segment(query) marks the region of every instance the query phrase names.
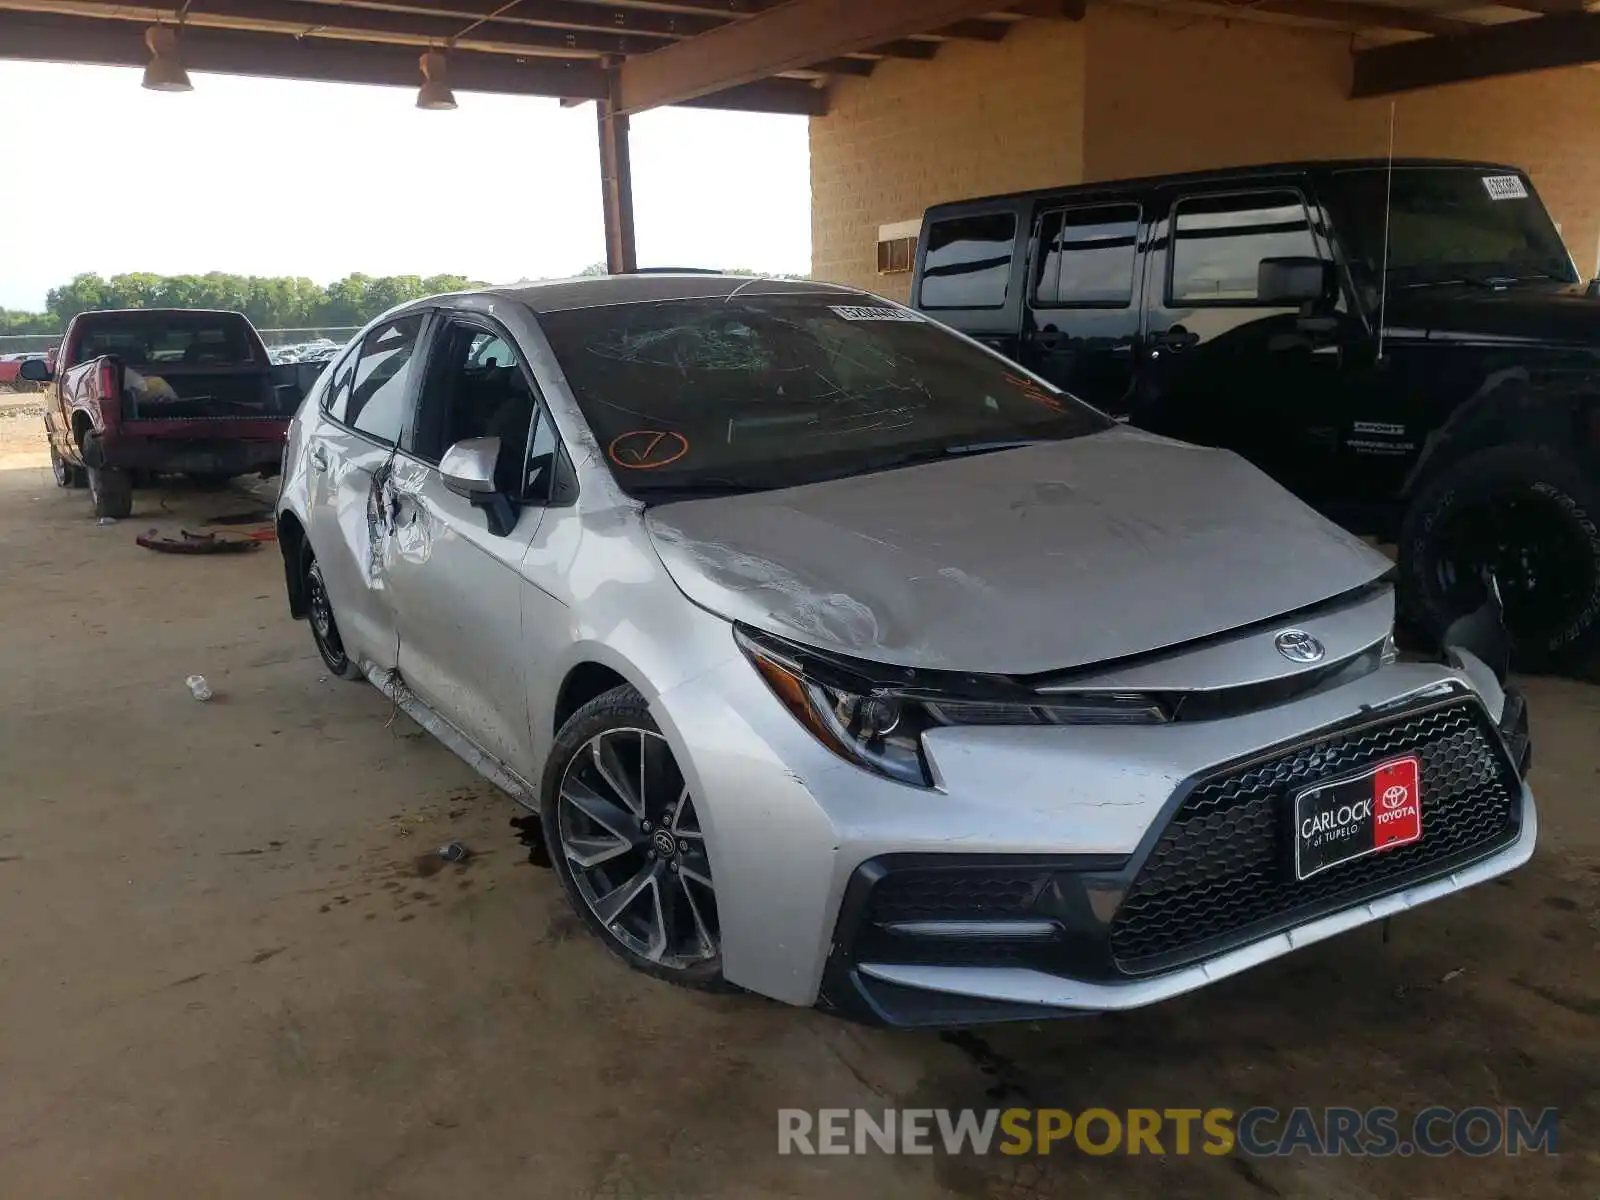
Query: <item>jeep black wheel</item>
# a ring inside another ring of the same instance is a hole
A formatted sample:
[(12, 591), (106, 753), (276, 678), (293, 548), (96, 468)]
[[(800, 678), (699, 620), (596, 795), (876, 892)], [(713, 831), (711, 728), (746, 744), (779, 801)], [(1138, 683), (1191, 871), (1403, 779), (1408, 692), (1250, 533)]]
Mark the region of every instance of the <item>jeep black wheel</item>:
[(308, 621), (317, 650), (330, 672), (347, 680), (360, 680), (364, 678), (362, 671), (348, 656), (344, 648), (319, 564), (312, 557), (306, 569), (306, 597)]
[(637, 690), (620, 686), (585, 705), (563, 726), (547, 765), (542, 792), (545, 837), (565, 892), (586, 923), (608, 949), (636, 969), (674, 984), (706, 990), (723, 989), (716, 897), (705, 840), (694, 799), (669, 746)]
[(1487, 599), (1487, 577), (1492, 574), (1500, 587), (1516, 665), (1523, 670), (1581, 672), (1592, 664), (1600, 644), (1600, 479), (1594, 469), (1557, 450), (1533, 445), (1510, 445), (1479, 452), (1448, 468), (1421, 490), (1405, 517), (1400, 544), (1402, 599), (1408, 614), (1436, 638), (1451, 621), (1480, 607)]

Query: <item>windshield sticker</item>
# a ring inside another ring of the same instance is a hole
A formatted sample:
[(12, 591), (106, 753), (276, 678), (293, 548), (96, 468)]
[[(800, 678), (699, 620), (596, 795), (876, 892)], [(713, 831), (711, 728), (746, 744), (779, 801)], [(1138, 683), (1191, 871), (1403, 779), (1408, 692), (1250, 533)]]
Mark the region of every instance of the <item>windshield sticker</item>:
[(883, 307), (851, 306), (829, 306), (831, 311), (843, 319), (849, 321), (894, 321), (920, 323), (923, 319), (919, 314), (903, 309)]
[(608, 456), (617, 466), (632, 470), (643, 470), (660, 468), (677, 461), (687, 454), (689, 447), (687, 439), (678, 432), (642, 430), (622, 433), (609, 444)]
[(1520, 177), (1515, 175), (1482, 176), (1483, 184), (1490, 198), (1494, 200), (1524, 199), (1528, 198), (1528, 192)]

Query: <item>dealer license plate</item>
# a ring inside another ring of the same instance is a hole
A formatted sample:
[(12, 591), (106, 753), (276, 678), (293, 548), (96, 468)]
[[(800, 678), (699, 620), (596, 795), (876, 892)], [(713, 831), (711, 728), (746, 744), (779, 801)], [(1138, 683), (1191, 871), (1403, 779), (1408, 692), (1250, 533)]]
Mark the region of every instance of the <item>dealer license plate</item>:
[(1295, 796), (1294, 864), (1297, 878), (1302, 880), (1342, 863), (1419, 841), (1422, 836), (1420, 782), (1420, 761), (1415, 755), (1389, 760), (1358, 775), (1306, 789)]

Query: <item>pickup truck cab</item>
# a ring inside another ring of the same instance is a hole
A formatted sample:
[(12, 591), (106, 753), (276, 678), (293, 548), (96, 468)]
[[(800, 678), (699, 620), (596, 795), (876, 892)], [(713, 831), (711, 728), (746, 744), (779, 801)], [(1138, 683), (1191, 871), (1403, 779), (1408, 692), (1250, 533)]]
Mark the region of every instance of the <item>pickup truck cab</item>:
[(60, 487), (89, 487), (96, 516), (118, 518), (130, 514), (134, 476), (174, 472), (215, 481), (253, 472), (269, 477), (280, 469), (286, 429), (302, 395), (321, 367), (273, 366), (257, 331), (241, 313), (219, 311), (151, 309), (90, 311), (76, 316), (67, 326), (54, 361), (31, 360), (22, 364), (22, 377), (53, 385), (46, 399), (44, 416), (55, 478)]
[(1049, 189), (934, 206), (925, 216), (917, 249), (911, 303), (1114, 416), (1155, 432), (1236, 451), (1327, 514), (1358, 532), (1398, 542), (1403, 603), (1411, 621), (1433, 636), (1482, 603), (1498, 583), (1520, 664), (1532, 668), (1578, 668), (1600, 647), (1600, 311), (1524, 171), (1497, 164), (1409, 159), (1280, 164)]

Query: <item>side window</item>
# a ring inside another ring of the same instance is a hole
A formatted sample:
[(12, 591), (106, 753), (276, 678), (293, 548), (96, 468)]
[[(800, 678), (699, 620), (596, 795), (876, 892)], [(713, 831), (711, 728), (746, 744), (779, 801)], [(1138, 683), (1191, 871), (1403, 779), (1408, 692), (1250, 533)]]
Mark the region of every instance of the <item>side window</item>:
[(1258, 270), (1262, 258), (1286, 256), (1314, 256), (1317, 252), (1303, 198), (1290, 190), (1182, 200), (1175, 206), (1168, 301), (1185, 304), (1253, 305), (1257, 302)]
[(378, 440), (394, 444), (399, 442), (406, 415), (404, 405), (410, 369), (423, 319), (420, 313), (384, 323), (375, 328), (363, 339), (359, 353), (355, 358), (353, 378), (345, 408), (344, 423)]
[(440, 333), (435, 352), (430, 358), (411, 452), (429, 463), (437, 463), (447, 448), (462, 440), (483, 437), (500, 437), (501, 449), (497, 464), (497, 485), (501, 491), (516, 498), (525, 495), (526, 471), (531, 472), (528, 453), (536, 406), (535, 395), (511, 345), (499, 336), (465, 320), (452, 321)]
[(1034, 299), (1039, 305), (1120, 308), (1131, 305), (1137, 237), (1140, 211), (1136, 203), (1073, 208), (1046, 214), (1041, 223), (1039, 257), (1035, 268)]
[(331, 369), (329, 383), (322, 398), (322, 405), (325, 412), (336, 422), (345, 423), (351, 384), (360, 347), (352, 346)]
[(1013, 213), (993, 213), (935, 222), (929, 229), (919, 299), (923, 308), (999, 308), (1005, 303), (1016, 233), (1016, 219)]
[(476, 368), (509, 367), (517, 365), (518, 359), (505, 340), (498, 336), (487, 332), (482, 332), (475, 335), (468, 353), (469, 362)]

